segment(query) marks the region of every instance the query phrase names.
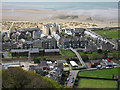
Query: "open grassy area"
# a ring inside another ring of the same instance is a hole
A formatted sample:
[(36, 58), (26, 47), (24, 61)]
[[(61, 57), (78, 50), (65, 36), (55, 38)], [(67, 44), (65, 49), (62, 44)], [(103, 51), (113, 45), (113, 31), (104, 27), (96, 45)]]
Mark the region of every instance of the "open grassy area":
[(79, 74), (77, 75), (87, 77), (92, 77), (103, 78), (107, 78), (112, 79), (113, 77), (113, 75), (118, 75), (118, 70), (120, 70), (120, 68), (114, 68), (110, 69), (105, 69), (99, 70), (89, 71), (85, 71), (79, 72)]
[(60, 49), (60, 54), (63, 56), (75, 56), (75, 54), (70, 50), (66, 50)]
[(111, 30), (93, 30), (94, 32), (104, 37), (109, 38), (113, 38), (118, 37), (118, 32), (120, 32), (120, 30), (118, 29), (113, 29)]
[(78, 88), (115, 88), (115, 81), (99, 80), (89, 79), (80, 79), (79, 85)]

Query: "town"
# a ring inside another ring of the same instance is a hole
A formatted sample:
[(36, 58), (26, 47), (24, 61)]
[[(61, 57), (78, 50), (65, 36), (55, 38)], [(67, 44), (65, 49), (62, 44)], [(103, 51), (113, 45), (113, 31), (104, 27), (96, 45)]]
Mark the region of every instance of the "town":
[[(107, 30), (115, 29), (119, 29), (119, 27), (115, 27), (95, 28), (65, 28), (64, 30), (60, 24), (53, 23), (55, 24), (47, 24), (43, 25), (43, 29), (42, 29), (37, 26), (34, 28), (26, 28), (22, 30), (17, 30), (19, 29), (14, 28), (14, 30), (9, 30), (5, 32), (0, 31), (1, 38), (0, 43), (2, 47), (1, 51), (0, 52), (2, 59), (2, 69), (7, 69), (11, 67), (21, 67), (25, 70), (30, 71), (34, 71), (34, 72), (47, 77), (55, 81), (65, 87), (67, 86), (72, 87), (73, 87), (77, 77), (78, 73), (84, 71), (99, 70), (113, 68), (119, 68), (120, 66), (120, 58), (115, 60), (113, 57), (108, 57), (107, 53), (105, 52), (114, 51), (119, 51), (120, 49), (119, 45), (120, 43), (120, 39), (119, 37), (113, 38), (115, 39), (110, 40), (94, 32), (94, 30), (100, 30), (109, 29)], [(101, 58), (87, 59), (89, 58), (85, 55), (81, 55), (83, 54), (96, 53), (100, 54), (103, 53), (104, 51), (104, 56)], [(9, 62), (10, 60), (12, 61), (13, 59), (13, 62)], [(70, 52), (70, 55), (66, 55), (69, 54)], [(7, 61), (8, 59), (8, 62), (4, 62)]]

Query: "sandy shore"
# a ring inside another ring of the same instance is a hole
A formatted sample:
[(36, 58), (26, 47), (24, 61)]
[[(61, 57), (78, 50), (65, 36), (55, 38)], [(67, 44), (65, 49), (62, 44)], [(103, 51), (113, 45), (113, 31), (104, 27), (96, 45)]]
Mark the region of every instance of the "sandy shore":
[(71, 11), (59, 10), (37, 10), (31, 9), (33, 10), (25, 9), (3, 9), (2, 12), (2, 21), (22, 21), (39, 22), (55, 22), (59, 23), (60, 21), (60, 23), (65, 22), (75, 22), (90, 23), (97, 24), (97, 27), (114, 27), (118, 26), (117, 13), (118, 13), (117, 10), (75, 10)]

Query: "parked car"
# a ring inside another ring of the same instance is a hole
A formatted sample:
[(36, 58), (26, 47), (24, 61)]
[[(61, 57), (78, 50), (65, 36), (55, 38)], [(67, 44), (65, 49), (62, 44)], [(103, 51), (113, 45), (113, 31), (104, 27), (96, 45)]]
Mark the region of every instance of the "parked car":
[(67, 81), (71, 80), (69, 79), (71, 78), (67, 78)]
[(114, 66), (115, 69), (117, 66)]
[(74, 77), (71, 78), (74, 80)]
[(106, 67), (107, 66), (102, 66), (102, 69), (105, 69)]
[(111, 67), (106, 67), (106, 69), (107, 69)]
[(73, 83), (75, 81), (73, 80), (70, 82)]

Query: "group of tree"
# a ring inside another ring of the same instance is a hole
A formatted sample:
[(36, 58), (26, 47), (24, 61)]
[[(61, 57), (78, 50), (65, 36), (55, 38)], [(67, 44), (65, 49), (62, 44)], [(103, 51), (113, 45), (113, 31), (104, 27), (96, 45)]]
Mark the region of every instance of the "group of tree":
[(40, 75), (30, 71), (26, 71), (21, 68), (9, 68), (7, 69), (2, 71), (2, 86), (3, 90), (5, 88), (11, 88), (15, 89), (19, 88), (23, 89), (21, 88), (60, 88), (61, 86), (54, 81), (49, 79), (49, 78), (42, 76), (40, 76)]

